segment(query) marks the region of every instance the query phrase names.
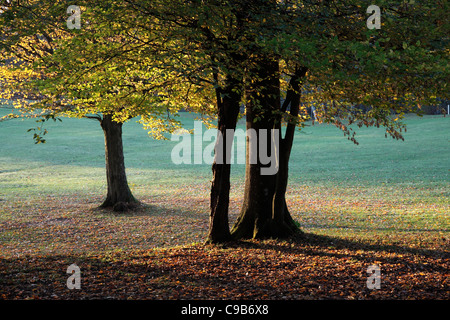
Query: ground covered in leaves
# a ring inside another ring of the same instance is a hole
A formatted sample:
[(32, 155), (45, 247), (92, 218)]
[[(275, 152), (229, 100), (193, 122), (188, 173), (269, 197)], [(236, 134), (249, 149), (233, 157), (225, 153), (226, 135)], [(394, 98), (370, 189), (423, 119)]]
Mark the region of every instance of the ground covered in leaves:
[[(2, 288), (9, 288), (0, 294), (6, 299), (90, 299), (94, 298), (111, 299), (386, 299), (449, 299), (448, 259), (437, 252), (430, 253), (417, 251), (399, 250), (393, 247), (388, 248), (366, 247), (323, 237), (308, 235), (305, 241), (284, 242), (266, 241), (252, 241), (220, 247), (196, 245), (176, 248), (114, 253), (109, 255), (32, 257), (22, 257), (18, 259), (1, 259), (0, 271)], [(81, 268), (81, 290), (68, 290), (66, 286), (66, 267), (74, 262)], [(380, 290), (369, 290), (366, 285), (367, 277), (367, 267), (373, 264), (380, 265), (382, 282)]]
[[(373, 245), (306, 233), (303, 238), (289, 241), (248, 241), (217, 246), (199, 244), (162, 249), (119, 251), (99, 254), (32, 256), (25, 256), (0, 260), (0, 298), (7, 299), (351, 299), (441, 299), (446, 300), (450, 298), (448, 273), (449, 257), (445, 251), (416, 249), (402, 247)], [(65, 269), (75, 262), (81, 269), (81, 290), (70, 290), (65, 286), (68, 276)], [(379, 265), (381, 273), (381, 289), (371, 290), (367, 288), (368, 270), (369, 265)]]
[[(3, 213), (0, 223), (0, 299), (297, 299), (449, 299), (449, 242), (446, 218), (446, 204), (435, 202), (420, 206), (408, 197), (402, 202), (397, 194), (390, 198), (382, 194), (378, 199), (365, 192), (367, 198), (361, 201), (352, 201), (346, 198), (347, 188), (329, 189), (326, 196), (307, 186), (288, 198), (288, 204), (305, 232), (305, 237), (288, 241), (246, 241), (219, 246), (203, 245), (208, 227), (207, 217), (208, 213), (207, 187), (196, 186), (197, 196), (187, 196), (190, 188), (178, 188), (177, 191), (143, 199), (141, 207), (134, 211), (122, 214), (96, 208), (102, 198), (98, 196), (74, 195), (0, 201), (0, 208)], [(81, 268), (81, 290), (69, 290), (66, 285), (68, 277), (67, 268), (74, 263)], [(378, 291), (367, 288), (368, 268), (371, 264), (379, 266), (381, 275), (381, 287)], [(232, 195), (230, 210), (230, 224), (238, 214), (240, 198)]]

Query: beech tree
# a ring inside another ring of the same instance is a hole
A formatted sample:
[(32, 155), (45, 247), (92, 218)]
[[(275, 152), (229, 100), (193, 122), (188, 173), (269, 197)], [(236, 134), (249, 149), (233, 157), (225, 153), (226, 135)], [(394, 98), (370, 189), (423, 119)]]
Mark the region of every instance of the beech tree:
[[(122, 138), (122, 129), (123, 123), (137, 116), (141, 116), (141, 121), (155, 138), (164, 138), (162, 132), (171, 131), (179, 127), (177, 122), (173, 117), (167, 116), (175, 112), (175, 106), (162, 102), (157, 96), (165, 93), (164, 84), (167, 79), (152, 68), (151, 53), (146, 56), (147, 64), (143, 67), (134, 67), (135, 62), (132, 55), (138, 53), (133, 49), (138, 45), (130, 30), (118, 29), (110, 13), (118, 14), (113, 7), (100, 6), (90, 2), (86, 3), (83, 12), (84, 23), (82, 30), (69, 30), (67, 23), (67, 3), (63, 1), (28, 1), (20, 3), (8, 2), (0, 16), (0, 23), (3, 33), (0, 44), (3, 55), (2, 74), (2, 97), (7, 99), (19, 93), (20, 98), (14, 100), (17, 109), (21, 110), (25, 116), (42, 116), (46, 119), (66, 116), (98, 120), (105, 136), (105, 155), (106, 163), (107, 195), (101, 207), (112, 207), (116, 210), (122, 211), (135, 206), (138, 202), (131, 193), (126, 177)], [(144, 84), (156, 77), (162, 78), (158, 86), (150, 87)], [(43, 140), (40, 135), (35, 135), (39, 142)], [(17, 117), (16, 113), (9, 117)]]
[[(153, 28), (158, 28), (159, 34), (165, 40), (150, 44), (154, 48), (158, 48), (160, 58), (165, 62), (159, 65), (166, 73), (175, 74), (180, 81), (172, 86), (170, 99), (178, 104), (184, 103), (188, 110), (217, 118), (218, 137), (216, 145), (216, 152), (225, 155), (230, 154), (231, 146), (227, 139), (234, 139), (226, 131), (235, 129), (242, 100), (246, 53), (242, 51), (245, 40), (245, 22), (249, 5), (247, 1), (224, 2), (219, 1), (125, 1), (123, 10), (129, 10), (136, 20), (128, 19), (119, 23), (132, 25), (139, 34), (151, 34)], [(225, 159), (220, 160), (216, 157), (212, 166), (213, 175), (210, 198), (210, 228), (208, 234), (208, 242), (222, 242), (232, 240), (228, 224), (228, 215), (231, 163)]]
[[(383, 8), (381, 30), (368, 30), (366, 20), (369, 3), (364, 1), (348, 1), (344, 3), (336, 1), (261, 1), (257, 7), (261, 21), (255, 23), (260, 32), (252, 49), (256, 53), (255, 72), (257, 81), (249, 77), (246, 86), (247, 128), (280, 128), (281, 120), (286, 119), (287, 127), (284, 138), (280, 141), (279, 172), (273, 177), (261, 176), (260, 171), (262, 164), (247, 164), (243, 208), (232, 232), (235, 238), (289, 237), (299, 232), (289, 213), (285, 199), (288, 176), (288, 164), (293, 141), (293, 126), (303, 122), (308, 118), (301, 115), (299, 104), (302, 93), (306, 93), (304, 102), (315, 103), (320, 122), (335, 124), (352, 142), (357, 143), (355, 127), (369, 126), (386, 127), (386, 135), (396, 139), (403, 139), (404, 124), (400, 121), (405, 113), (421, 103), (431, 103), (438, 96), (448, 96), (447, 84), (448, 74), (448, 26), (444, 27), (445, 14), (448, 4), (425, 1), (418, 4), (401, 1), (384, 1), (380, 4)], [(291, 76), (284, 104), (280, 104), (280, 85), (283, 63), (285, 76)], [(366, 112), (353, 107), (359, 104), (366, 105), (370, 110)]]

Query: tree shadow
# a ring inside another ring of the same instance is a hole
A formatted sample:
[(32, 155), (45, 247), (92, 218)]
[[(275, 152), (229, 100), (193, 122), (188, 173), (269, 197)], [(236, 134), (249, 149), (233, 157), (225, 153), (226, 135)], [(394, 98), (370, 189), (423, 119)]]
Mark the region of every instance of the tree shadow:
[[(369, 253), (393, 253), (399, 256), (407, 254), (432, 258), (450, 259), (450, 252), (446, 250), (410, 247), (393, 244), (375, 244), (361, 240), (357, 241), (338, 237), (308, 233), (301, 234), (284, 240), (269, 239), (263, 240), (241, 240), (227, 243), (222, 245), (223, 248), (258, 249), (277, 251), (287, 254), (299, 254), (331, 256), (341, 257), (351, 255), (360, 260), (364, 260), (368, 258), (359, 252), (363, 251)], [(386, 258), (392, 262), (396, 259), (402, 259), (393, 257)], [(347, 253), (339, 253), (345, 249)], [(448, 240), (444, 240), (446, 244), (448, 247)]]
[(174, 216), (184, 216), (188, 214), (191, 216), (193, 216), (190, 211), (172, 207), (171, 206), (157, 205), (141, 201), (136, 206), (131, 207), (124, 211), (116, 211), (111, 208), (105, 208), (98, 206), (92, 207), (89, 211), (94, 215), (104, 216), (106, 215), (114, 217), (151, 217), (164, 215), (165, 216), (169, 215)]

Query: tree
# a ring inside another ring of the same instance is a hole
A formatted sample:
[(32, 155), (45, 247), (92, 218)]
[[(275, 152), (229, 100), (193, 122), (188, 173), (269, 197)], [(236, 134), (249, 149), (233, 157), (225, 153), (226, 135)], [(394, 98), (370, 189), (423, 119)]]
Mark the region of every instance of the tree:
[[(250, 49), (253, 57), (247, 62), (247, 76), (245, 86), (246, 118), (247, 130), (254, 130), (257, 134), (256, 139), (247, 139), (247, 156), (245, 177), (244, 198), (240, 216), (233, 227), (232, 233), (235, 238), (287, 237), (300, 232), (289, 212), (285, 198), (285, 194), (287, 186), (288, 166), (294, 131), (299, 111), (300, 104), (299, 81), (307, 73), (305, 68), (296, 68), (295, 73), (292, 77), (285, 101), (281, 105), (281, 97), (279, 55), (275, 52), (268, 51), (266, 46), (258, 45), (259, 41), (267, 37), (273, 37), (277, 32), (278, 17), (272, 15), (276, 10), (276, 1), (261, 1), (254, 3), (253, 12), (249, 21), (250, 26), (253, 30), (254, 42)], [(261, 172), (265, 166), (258, 157), (256, 164), (250, 161), (250, 150), (254, 149), (261, 153), (261, 129), (268, 133), (266, 150), (277, 151), (277, 159), (278, 171), (272, 175), (265, 175)], [(281, 130), (283, 112), (293, 118), (288, 123), (285, 137), (278, 141)], [(277, 147), (271, 148), (272, 142), (277, 142)], [(290, 112), (286, 110), (290, 104)]]
[[(116, 12), (114, 6), (104, 6), (87, 3), (82, 15), (86, 22), (81, 31), (71, 31), (67, 29), (66, 22), (61, 14), (67, 10), (65, 1), (30, 1), (23, 5), (9, 5), (0, 17), (2, 29), (4, 33), (0, 43), (4, 56), (2, 94), (6, 99), (20, 90), (23, 98), (15, 100), (16, 106), (26, 112), (35, 114), (37, 109), (47, 119), (59, 116), (82, 117), (98, 120), (105, 135), (105, 149), (107, 188), (107, 196), (101, 207), (111, 207), (118, 211), (123, 211), (139, 203), (132, 194), (127, 182), (123, 152), (122, 133), (123, 123), (139, 115), (154, 137), (164, 138), (161, 132), (175, 130), (178, 126), (178, 122), (170, 118), (165, 120), (167, 113), (173, 113), (175, 109), (171, 104), (162, 104), (158, 96), (162, 90), (144, 85), (150, 78), (162, 76), (152, 69), (151, 63), (147, 63), (144, 68), (135, 68), (133, 58), (129, 53), (137, 54), (131, 48), (138, 46), (136, 39), (131, 37), (130, 30), (118, 29), (112, 18), (112, 12)], [(35, 135), (39, 142), (43, 140), (41, 136)], [(163, 79), (159, 84), (165, 84)]]
[[(142, 34), (152, 33), (142, 25), (147, 25), (149, 21), (158, 21), (157, 26), (164, 40), (157, 44), (158, 50), (167, 56), (162, 68), (169, 73), (175, 73), (182, 83), (188, 84), (187, 96), (179, 93), (170, 97), (180, 102), (179, 96), (185, 96), (189, 110), (217, 117), (218, 134), (216, 144), (216, 155), (212, 168), (212, 178), (210, 198), (210, 225), (207, 242), (222, 242), (231, 240), (228, 219), (231, 163), (226, 158), (218, 158), (217, 154), (230, 155), (231, 145), (228, 140), (234, 137), (227, 134), (227, 130), (234, 132), (238, 118), (243, 93), (244, 63), (246, 57), (242, 50), (242, 45), (245, 41), (245, 22), (248, 4), (244, 1), (127, 1), (127, 10), (131, 10), (138, 21), (142, 18), (145, 23), (140, 25), (137, 21), (122, 21), (131, 24)], [(173, 92), (186, 92), (178, 83), (173, 86)]]
[[(363, 12), (365, 8), (357, 1), (350, 1), (343, 4), (336, 1), (285, 1), (275, 6), (275, 2), (261, 1), (258, 7), (262, 23), (256, 22), (260, 37), (253, 48), (259, 51), (252, 76), (246, 85), (247, 119), (247, 128), (280, 129), (281, 118), (288, 118), (285, 136), (280, 142), (279, 171), (274, 177), (267, 177), (260, 174), (261, 163), (249, 164), (247, 159), (244, 201), (241, 213), (231, 232), (235, 238), (289, 237), (299, 232), (289, 213), (285, 201), (290, 151), (292, 146), (294, 125), (307, 119), (298, 115), (301, 92), (307, 92), (309, 101), (328, 105), (318, 109), (321, 121), (334, 124), (356, 144), (355, 131), (351, 126), (386, 126), (386, 134), (396, 139), (403, 139), (402, 131), (406, 128), (399, 120), (410, 107), (434, 97), (447, 95), (445, 79), (448, 75), (448, 34), (442, 25), (445, 12), (444, 4), (439, 4), (441, 10), (431, 11), (432, 1), (418, 5), (401, 3), (386, 5), (386, 20), (381, 31), (368, 31), (365, 27)], [(280, 108), (280, 66), (282, 62), (292, 65), (290, 72), (291, 78), (285, 101)], [(370, 106), (370, 112), (361, 112), (351, 107), (359, 103)], [(423, 34), (427, 34), (427, 38), (422, 40)], [(290, 112), (286, 108), (290, 103)]]

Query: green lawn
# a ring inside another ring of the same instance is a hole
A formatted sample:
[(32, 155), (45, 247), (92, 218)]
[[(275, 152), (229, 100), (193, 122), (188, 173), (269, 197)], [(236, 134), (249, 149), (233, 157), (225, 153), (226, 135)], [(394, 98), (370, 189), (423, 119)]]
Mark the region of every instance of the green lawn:
[[(169, 154), (176, 142), (152, 140), (138, 123), (131, 121), (124, 126), (124, 145), (128, 178), (135, 196), (150, 206), (144, 213), (124, 217), (94, 210), (105, 194), (105, 180), (103, 134), (98, 122), (86, 119), (63, 119), (62, 123), (48, 123), (47, 144), (35, 145), (27, 129), (35, 125), (34, 120), (13, 120), (0, 123), (0, 133), (3, 138), (0, 147), (0, 220), (3, 226), (0, 236), (3, 254), (7, 255), (25, 246), (30, 252), (30, 243), (39, 243), (38, 247), (32, 249), (54, 252), (71, 242), (63, 236), (57, 238), (46, 236), (47, 227), (56, 225), (63, 229), (72, 225), (67, 219), (79, 219), (75, 227), (95, 234), (98, 228), (119, 227), (111, 236), (116, 240), (101, 250), (115, 250), (114, 243), (143, 247), (164, 246), (202, 241), (207, 229), (208, 217), (208, 200), (211, 175), (210, 165), (173, 165)], [(317, 234), (373, 241), (400, 241), (406, 239), (420, 245), (432, 245), (434, 240), (449, 235), (449, 202), (450, 117), (426, 116), (422, 118), (412, 115), (407, 118), (408, 129), (405, 142), (385, 138), (383, 129), (365, 128), (358, 131), (359, 147), (348, 141), (336, 127), (320, 124), (307, 127), (297, 134), (292, 154), (288, 200), (292, 214), (305, 231)], [(244, 165), (234, 165), (232, 175), (231, 224), (238, 213), (242, 197)], [(194, 116), (185, 113), (181, 118), (187, 127), (192, 127)], [(83, 251), (93, 243), (82, 243)], [(99, 214), (98, 224), (92, 224), (93, 215), (97, 220)], [(124, 242), (124, 234), (132, 238)], [(143, 237), (133, 238), (135, 232)]]

